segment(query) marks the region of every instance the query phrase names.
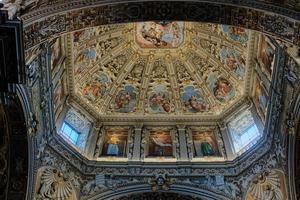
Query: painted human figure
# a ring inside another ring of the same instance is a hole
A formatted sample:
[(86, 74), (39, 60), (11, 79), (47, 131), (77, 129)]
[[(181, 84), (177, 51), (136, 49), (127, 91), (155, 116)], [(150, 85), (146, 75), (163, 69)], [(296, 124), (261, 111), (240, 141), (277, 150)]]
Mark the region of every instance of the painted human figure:
[(87, 83), (84, 89), (83, 90), (83, 95), (84, 95), (91, 99), (92, 100), (96, 100), (94, 99), (102, 93), (103, 86), (102, 83), (98, 80), (96, 80), (91, 83)]
[(127, 93), (123, 93), (119, 96), (120, 97), (116, 99), (116, 103), (118, 109), (123, 108), (130, 103), (131, 99), (131, 94), (130, 96), (129, 92), (125, 92)]
[(192, 109), (194, 109), (196, 111), (205, 111), (209, 109), (209, 105), (204, 103), (199, 103), (197, 97), (193, 95), (192, 95), (188, 102), (188, 103)]
[(109, 155), (115, 156), (119, 155), (119, 148), (118, 144), (120, 140), (119, 139), (116, 135), (112, 135), (108, 142), (107, 153), (107, 155)]
[(150, 99), (152, 109), (154, 110), (168, 112), (166, 113), (170, 112), (171, 108), (170, 104), (168, 100), (165, 96), (164, 94), (159, 93), (155, 93), (155, 95), (154, 93)]
[(215, 152), (211, 144), (205, 139), (204, 140), (201, 144), (201, 149), (203, 156), (212, 156), (216, 153)]
[(215, 89), (214, 90), (214, 94), (219, 100), (224, 101), (228, 99), (229, 98), (228, 96), (231, 90), (231, 86), (229, 82), (225, 79), (221, 78), (217, 80)]
[(164, 140), (164, 138), (159, 136), (160, 135), (154, 135), (156, 136), (152, 137), (153, 142), (156, 144), (155, 148), (155, 152), (158, 152), (159, 157), (160, 156), (164, 156), (165, 154), (164, 148), (167, 147), (172, 147), (172, 144), (166, 142), (168, 141)]

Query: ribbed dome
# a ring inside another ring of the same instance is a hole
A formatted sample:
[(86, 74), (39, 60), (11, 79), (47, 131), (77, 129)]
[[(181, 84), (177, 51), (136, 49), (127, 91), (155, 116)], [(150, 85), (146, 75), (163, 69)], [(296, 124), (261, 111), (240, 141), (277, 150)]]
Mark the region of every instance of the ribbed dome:
[(158, 22), (145, 22), (103, 26), (82, 30), (72, 34), (72, 44), (73, 64), (71, 85), (71, 95), (101, 116), (108, 115), (133, 114), (137, 116), (142, 116), (162, 114), (172, 116), (189, 115), (206, 116), (219, 115), (240, 101), (248, 95), (249, 84), (246, 80), (250, 75), (247, 62), (248, 48), (248, 43), (250, 39), (250, 32), (241, 28), (218, 25), (189, 22), (162, 21)]

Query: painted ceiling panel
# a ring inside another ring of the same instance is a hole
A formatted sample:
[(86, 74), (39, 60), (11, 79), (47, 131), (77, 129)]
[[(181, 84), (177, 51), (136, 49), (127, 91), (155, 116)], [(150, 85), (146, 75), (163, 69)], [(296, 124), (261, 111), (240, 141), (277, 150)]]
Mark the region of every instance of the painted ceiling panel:
[(143, 22), (101, 26), (72, 33), (72, 46), (73, 58), (71, 87), (75, 89), (74, 95), (102, 116), (107, 115), (137, 114), (142, 115), (200, 115), (219, 115), (242, 99), (248, 85), (247, 78), (251, 73), (247, 66), (248, 44), (250, 40), (250, 31), (229, 26), (190, 22), (164, 21), (154, 21), (150, 22)]

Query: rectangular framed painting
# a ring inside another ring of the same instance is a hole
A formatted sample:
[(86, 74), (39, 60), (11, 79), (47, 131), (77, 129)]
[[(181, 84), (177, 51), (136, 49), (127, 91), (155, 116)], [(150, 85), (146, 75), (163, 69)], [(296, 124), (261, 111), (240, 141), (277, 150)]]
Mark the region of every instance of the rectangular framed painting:
[(149, 21), (147, 22), (140, 22), (136, 23), (136, 43), (142, 48), (176, 48), (180, 46), (183, 42), (184, 40), (184, 22), (172, 21)]
[(61, 104), (63, 99), (64, 99), (66, 89), (65, 86), (65, 79), (63, 76), (58, 82), (54, 90), (53, 97), (54, 109), (56, 110), (60, 104)]
[(60, 75), (60, 77), (57, 76), (52, 82), (54, 83), (51, 83), (55, 85), (53, 93), (53, 99), (54, 109), (56, 113), (58, 107), (65, 102), (65, 98), (67, 95), (67, 75), (65, 71), (64, 71), (58, 75)]
[(125, 129), (121, 128), (123, 129), (108, 129), (105, 134), (104, 139), (102, 151), (102, 156), (109, 156), (122, 157), (126, 157), (127, 155), (128, 134), (129, 129)]
[(258, 111), (259, 111), (258, 113), (261, 117), (263, 122), (265, 121), (265, 117), (267, 112), (267, 109), (269, 98), (267, 91), (264, 86), (262, 81), (260, 80), (258, 76), (257, 76), (255, 81), (254, 90), (254, 101)]
[(262, 36), (260, 38), (260, 45), (258, 53), (258, 59), (263, 72), (267, 75), (270, 80), (271, 78), (271, 77), (274, 65), (275, 56), (275, 52), (276, 48), (269, 39), (268, 37)]
[(51, 52), (51, 66), (52, 74), (56, 74), (55, 73), (57, 70), (57, 68), (61, 63), (64, 58), (64, 47), (63, 43), (62, 38), (57, 38), (51, 46), (50, 48)]
[(154, 131), (150, 131), (149, 136), (148, 157), (153, 157), (158, 156), (163, 157), (172, 157), (173, 155), (173, 144), (172, 139), (171, 132), (166, 130), (156, 130)]
[(220, 156), (219, 152), (216, 138), (213, 130), (192, 130), (193, 147), (194, 151), (194, 157), (199, 157), (216, 156)]

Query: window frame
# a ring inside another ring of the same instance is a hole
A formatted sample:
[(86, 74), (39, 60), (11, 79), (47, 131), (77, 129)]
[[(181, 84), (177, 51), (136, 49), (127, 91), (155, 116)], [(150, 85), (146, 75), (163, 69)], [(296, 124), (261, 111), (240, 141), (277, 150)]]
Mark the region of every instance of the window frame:
[[(233, 151), (236, 155), (240, 155), (251, 148), (261, 139), (263, 135), (261, 131), (259, 129), (259, 125), (256, 123), (254, 114), (253, 113), (250, 109), (249, 111), (253, 120), (253, 123), (246, 129), (241, 133), (237, 133), (233, 132), (229, 120), (227, 126), (228, 132), (230, 136), (231, 147)], [(240, 138), (250, 130), (253, 126), (255, 126), (256, 132), (252, 137), (247, 137), (251, 139), (250, 140), (249, 142), (243, 145), (236, 145), (236, 142), (234, 141), (237, 141), (238, 137), (241, 137)], [(238, 115), (242, 115), (244, 113), (242, 112)], [(240, 135), (240, 136), (235, 136), (236, 134)], [(246, 111), (247, 110), (243, 111), (246, 112)], [(242, 147), (239, 147), (240, 146)]]
[[(78, 131), (72, 126), (67, 122), (65, 121), (63, 121), (60, 131), (60, 135), (67, 140), (67, 141), (76, 146), (80, 137), (80, 134), (82, 134)], [(69, 133), (67, 133), (63, 130), (65, 130), (66, 126), (70, 129), (71, 129), (71, 132)], [(76, 135), (76, 140), (74, 140), (74, 138), (72, 136), (73, 133), (77, 134)]]
[[(258, 129), (257, 124), (256, 126), (255, 122), (249, 126), (246, 130), (241, 133), (234, 133), (230, 132), (232, 136), (233, 147), (236, 154), (237, 153), (243, 152), (249, 149), (256, 144), (257, 141), (261, 138), (261, 134)], [(237, 140), (233, 138), (235, 138), (234, 134), (238, 134), (239, 135), (237, 138), (239, 137), (239, 143), (236, 143)], [(253, 133), (250, 132), (253, 127), (255, 129)], [(246, 141), (248, 140), (249, 142)], [(245, 139), (246, 138), (248, 139)]]

